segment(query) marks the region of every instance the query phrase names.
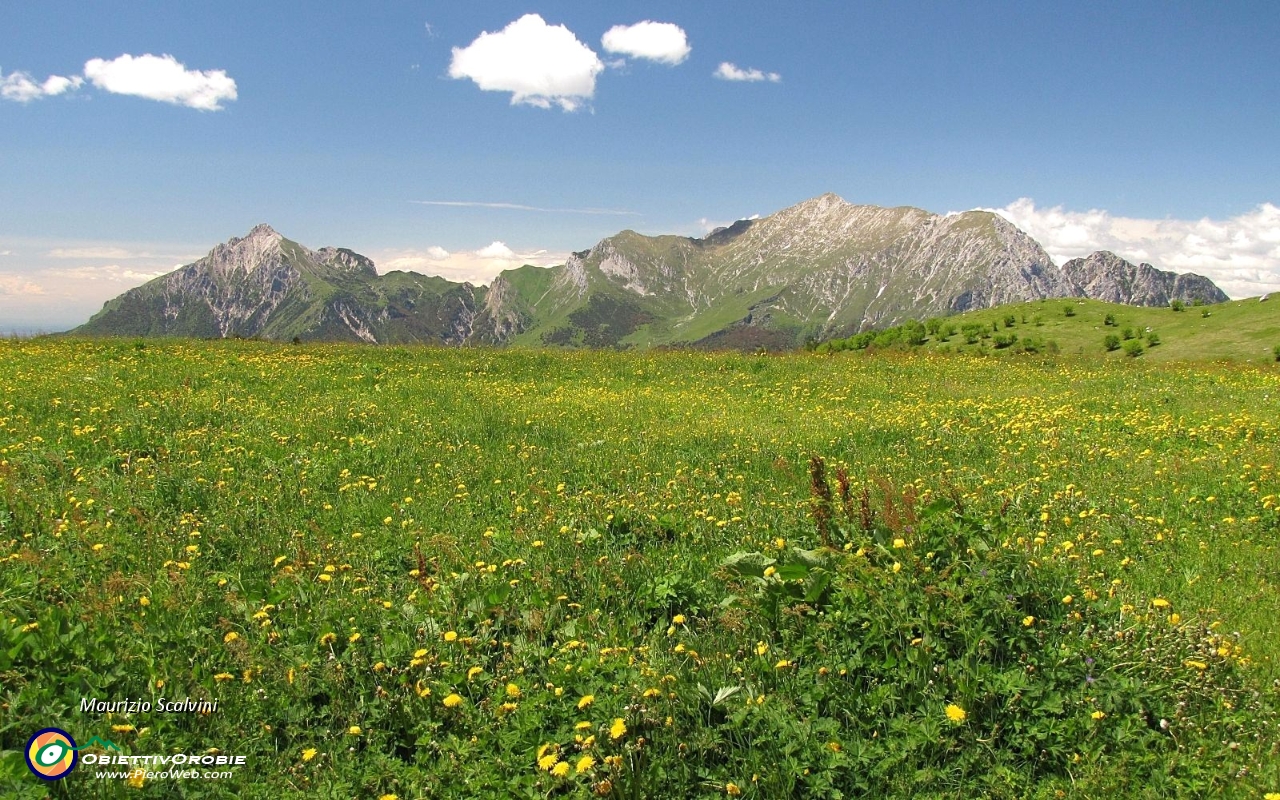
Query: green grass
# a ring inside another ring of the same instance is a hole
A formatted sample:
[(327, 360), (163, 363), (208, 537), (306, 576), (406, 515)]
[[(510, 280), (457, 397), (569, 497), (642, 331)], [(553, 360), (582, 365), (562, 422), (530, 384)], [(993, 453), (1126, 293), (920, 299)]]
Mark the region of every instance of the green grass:
[[(1188, 306), (1180, 313), (1168, 308), (1146, 308), (1086, 300), (1057, 299), (1006, 305), (944, 318), (958, 327), (969, 322), (981, 322), (990, 333), (992, 322), (998, 324), (1000, 333), (1011, 332), (1023, 339), (1030, 337), (1056, 342), (1063, 353), (1093, 357), (1105, 354), (1104, 339), (1108, 334), (1118, 335), (1128, 326), (1143, 338), (1149, 329), (1157, 334), (1161, 343), (1154, 347), (1146, 347), (1141, 357), (1148, 360), (1229, 360), (1251, 362), (1275, 361), (1274, 349), (1280, 342), (1280, 302), (1250, 298), (1202, 307)], [(927, 348), (978, 349), (978, 345), (965, 345), (963, 336), (957, 334), (948, 342), (941, 342), (935, 337), (927, 344)], [(1007, 330), (1002, 320), (1012, 314), (1018, 322)], [(1105, 355), (1110, 359), (1124, 358), (1126, 354), (1119, 350)], [(1103, 323), (1109, 314), (1115, 318), (1116, 326), (1108, 326)], [(1067, 306), (1077, 311), (1073, 317), (1065, 316)], [(982, 342), (989, 349), (993, 346), (989, 339)]]
[[(20, 797), (727, 797), (1256, 797), (1280, 789), (1278, 704), (1280, 370), (1275, 366), (1157, 361), (1164, 347), (1181, 347), (1183, 319), (1156, 326), (1164, 343), (1135, 358), (1098, 353), (1011, 359), (918, 353), (847, 356), (573, 352), (211, 342), (41, 339), (0, 344), (0, 795)], [(249, 758), (223, 782), (95, 779), (88, 764), (52, 785), (28, 775), (20, 754), (33, 731), (49, 726), (110, 740), (132, 755), (220, 752)], [(217, 698), (212, 715), (82, 714), (81, 699), (161, 698)], [(1085, 303), (1072, 322), (1104, 309)]]

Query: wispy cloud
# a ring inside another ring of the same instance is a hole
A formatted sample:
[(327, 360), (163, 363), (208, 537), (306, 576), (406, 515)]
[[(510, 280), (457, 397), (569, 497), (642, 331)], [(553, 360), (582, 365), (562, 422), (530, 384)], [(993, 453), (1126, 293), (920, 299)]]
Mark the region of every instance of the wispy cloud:
[(742, 69), (730, 62), (722, 62), (712, 75), (718, 79), (735, 82), (758, 82), (765, 81), (777, 83), (781, 81), (781, 74), (774, 72), (767, 72), (753, 68)]
[(1031, 198), (1021, 198), (1002, 208), (986, 209), (1005, 217), (1041, 243), (1058, 264), (1100, 250), (1109, 250), (1131, 261), (1151, 263), (1158, 268), (1180, 272), (1195, 272), (1211, 278), (1231, 297), (1239, 298), (1280, 291), (1280, 207), (1266, 202), (1249, 212), (1223, 220), (1146, 219), (1115, 216), (1106, 210), (1070, 211), (1061, 206), (1041, 208)]
[(627, 210), (592, 208), (561, 208), (541, 207), (521, 204), (501, 202), (445, 201), (435, 200), (411, 200), (412, 203), (421, 205), (468, 208), (481, 208), (538, 212), (551, 213), (564, 213), (598, 215), (629, 216), (641, 216), (640, 212)]
[(55, 75), (50, 76), (42, 82), (37, 82), (29, 73), (18, 71), (7, 75), (0, 74), (0, 96), (8, 100), (25, 103), (44, 97), (55, 96), (78, 89), (83, 83), (83, 78), (77, 76), (67, 77)]

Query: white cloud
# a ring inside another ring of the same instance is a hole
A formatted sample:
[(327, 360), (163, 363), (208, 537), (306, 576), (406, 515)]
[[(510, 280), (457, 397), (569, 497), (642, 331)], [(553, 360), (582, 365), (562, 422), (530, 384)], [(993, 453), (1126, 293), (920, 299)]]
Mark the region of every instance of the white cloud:
[(451, 252), (440, 246), (429, 247), (424, 250), (402, 250), (383, 253), (376, 261), (381, 271), (403, 270), (441, 276), (456, 281), (466, 281), (476, 284), (487, 284), (500, 272), (529, 264), (546, 267), (564, 263), (569, 254), (540, 250), (517, 252), (502, 242), (496, 241), (478, 250)]
[(41, 286), (20, 275), (12, 275), (0, 274), (0, 295), (14, 296), (19, 295), (45, 295), (45, 289)]
[(0, 72), (0, 97), (13, 101), (25, 103), (44, 97), (61, 95), (69, 90), (78, 89), (83, 83), (83, 78), (78, 76), (68, 77), (53, 75), (41, 83), (37, 83), (30, 74), (19, 71), (5, 76)]
[(135, 253), (120, 247), (104, 246), (97, 246), (93, 247), (86, 247), (54, 248), (45, 255), (50, 258), (61, 259), (116, 260), (151, 257), (149, 253)]
[(598, 56), (563, 25), (550, 26), (538, 14), (527, 14), (495, 33), (484, 32), (465, 48), (453, 48), (448, 75), (455, 79), (471, 78), (483, 91), (511, 92), (511, 104), (526, 104), (541, 108), (550, 108), (554, 103), (566, 111), (574, 111), (594, 95), (596, 76), (605, 68)]
[(1179, 272), (1193, 272), (1208, 276), (1231, 297), (1239, 298), (1280, 291), (1280, 207), (1267, 202), (1242, 215), (1223, 220), (1144, 219), (1114, 216), (1105, 210), (1069, 211), (1060, 206), (1039, 209), (1030, 198), (1020, 198), (1001, 209), (982, 209), (1002, 215), (1036, 239), (1059, 265), (1072, 258), (1082, 257), (1098, 250), (1109, 250), (1134, 262), (1148, 262), (1159, 268)]
[(674, 24), (646, 20), (629, 26), (618, 25), (611, 28), (603, 35), (601, 43), (604, 50), (633, 57), (646, 59), (670, 65), (676, 65), (684, 61), (691, 51), (685, 30)]
[(151, 54), (136, 56), (125, 54), (111, 61), (95, 58), (85, 63), (84, 76), (97, 87), (111, 93), (136, 96), (208, 111), (221, 110), (223, 101), (231, 101), (237, 98), (236, 82), (222, 70), (189, 70), (171, 55), (156, 56)]
[(137, 270), (115, 264), (98, 266), (83, 266), (64, 268), (50, 268), (42, 270), (41, 274), (59, 281), (99, 281), (126, 284), (130, 287), (141, 284), (168, 273), (173, 270), (166, 268), (155, 268), (151, 270)]
[(773, 72), (766, 72), (753, 68), (742, 69), (730, 62), (722, 62), (712, 75), (722, 80), (744, 82), (754, 82), (767, 81), (776, 83), (781, 81), (780, 73)]

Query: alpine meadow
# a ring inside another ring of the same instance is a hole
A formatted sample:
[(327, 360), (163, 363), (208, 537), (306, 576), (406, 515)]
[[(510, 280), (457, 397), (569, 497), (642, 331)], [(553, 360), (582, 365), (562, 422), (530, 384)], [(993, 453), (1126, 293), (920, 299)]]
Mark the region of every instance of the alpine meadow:
[(0, 800), (1280, 800), (1280, 2), (1251, 2), (964, 3), (569, 0), (173, 3), (6, 3), (0, 30)]
[[(1278, 501), (1280, 374), (1273, 366), (1023, 354), (1004, 358), (919, 351), (758, 356), (731, 353), (552, 351), (311, 344), (41, 338), (0, 344), (0, 637), (6, 794), (19, 797), (810, 797), (1258, 797), (1280, 784)], [(50, 724), (83, 731), (81, 698), (216, 701), (216, 711), (190, 714), (107, 712), (98, 734), (126, 753), (235, 753), (248, 761), (223, 781), (95, 780), (91, 765), (46, 786), (26, 777), (17, 737)]]

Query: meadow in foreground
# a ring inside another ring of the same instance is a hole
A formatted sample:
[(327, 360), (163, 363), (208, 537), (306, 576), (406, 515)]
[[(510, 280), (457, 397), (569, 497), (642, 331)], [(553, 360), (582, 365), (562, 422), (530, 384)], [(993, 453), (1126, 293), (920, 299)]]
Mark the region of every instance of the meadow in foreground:
[[(1280, 372), (1274, 367), (926, 355), (748, 356), (301, 346), (239, 343), (38, 340), (0, 343), (0, 779), (5, 796), (475, 797), (1242, 796), (1280, 791), (1280, 578), (1277, 449), (1280, 444)], [(226, 780), (98, 779), (86, 764), (55, 784), (36, 781), (21, 759), (29, 736), (48, 725), (112, 741), (130, 754), (231, 752), (249, 759)], [(84, 713), (81, 699), (148, 699), (218, 699), (209, 714)]]

